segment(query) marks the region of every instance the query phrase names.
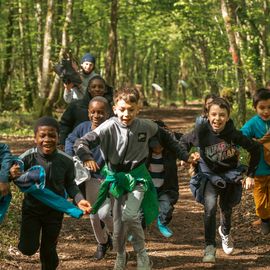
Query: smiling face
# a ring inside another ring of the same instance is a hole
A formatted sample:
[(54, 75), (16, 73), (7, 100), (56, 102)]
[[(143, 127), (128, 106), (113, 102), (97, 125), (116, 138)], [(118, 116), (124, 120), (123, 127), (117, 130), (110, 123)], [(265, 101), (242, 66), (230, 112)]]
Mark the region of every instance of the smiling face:
[(258, 102), (255, 109), (256, 109), (257, 114), (262, 118), (262, 120), (266, 121), (270, 120), (270, 99), (265, 99), (267, 100), (262, 100), (258, 101)]
[(229, 119), (229, 114), (226, 108), (222, 108), (218, 105), (216, 104), (214, 104), (210, 106), (208, 114), (208, 119), (210, 124), (212, 128), (215, 133), (220, 133), (225, 127), (225, 126)]
[(48, 155), (52, 154), (56, 149), (58, 142), (59, 136), (57, 131), (56, 128), (55, 128), (51, 126), (39, 126), (35, 135), (35, 142), (37, 146), (41, 151), (43, 154)]
[(82, 63), (81, 66), (83, 70), (84, 73), (89, 74), (94, 70), (94, 64), (91, 62), (86, 61)]
[(105, 85), (103, 80), (99, 78), (95, 78), (91, 80), (89, 84), (88, 89), (89, 92), (92, 97), (101, 96), (103, 96), (105, 93)]
[(89, 120), (91, 121), (92, 125), (92, 129), (94, 129), (97, 127), (107, 119), (109, 115), (108, 113), (106, 104), (103, 102), (98, 101), (94, 101), (89, 105), (88, 114)]
[(115, 115), (117, 115), (118, 118), (121, 123), (125, 126), (130, 126), (135, 118), (139, 112), (139, 107), (137, 103), (130, 102), (123, 100), (125, 99), (122, 99), (118, 100), (113, 108)]

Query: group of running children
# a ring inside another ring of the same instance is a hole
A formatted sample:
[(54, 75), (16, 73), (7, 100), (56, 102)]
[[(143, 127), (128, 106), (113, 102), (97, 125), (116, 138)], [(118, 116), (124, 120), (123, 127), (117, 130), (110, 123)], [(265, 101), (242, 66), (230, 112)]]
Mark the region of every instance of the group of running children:
[[(102, 78), (93, 71), (95, 60), (91, 54), (87, 54), (83, 57), (81, 65), (87, 81), (84, 86), (65, 85), (64, 99), (70, 103), (59, 124), (57, 120), (51, 117), (42, 117), (36, 121), (34, 128), (35, 147), (25, 152), (18, 158), (13, 158), (6, 144), (0, 144), (0, 219), (3, 202), (10, 194), (10, 181), (14, 181), (24, 187), (32, 179), (35, 187), (40, 179), (44, 178), (44, 187), (57, 197), (58, 208), (52, 207), (45, 194), (41, 200), (34, 192), (25, 192), (22, 207), (22, 218), (18, 248), (25, 255), (33, 255), (39, 250), (42, 270), (55, 270), (59, 263), (56, 247), (62, 224), (64, 209), (79, 208), (82, 214), (90, 214), (90, 221), (98, 244), (95, 255), (96, 259), (102, 259), (112, 246), (116, 252), (115, 270), (125, 269), (129, 257), (126, 251), (126, 241), (130, 241), (137, 256), (137, 270), (151, 270), (153, 264), (148, 255), (145, 246), (144, 228), (155, 221), (161, 234), (166, 237), (171, 237), (173, 233), (168, 226), (179, 195), (178, 191), (177, 158), (190, 166), (191, 182), (197, 182), (194, 195), (204, 206), (205, 249), (202, 262), (216, 262), (216, 214), (218, 200), (220, 208), (220, 223), (218, 230), (225, 254), (232, 254), (234, 249), (232, 238), (230, 234), (232, 209), (241, 201), (242, 187), (249, 189), (253, 188), (256, 213), (261, 218), (261, 229), (263, 234), (270, 234), (270, 166), (267, 159), (267, 136), (270, 131), (270, 90), (263, 88), (258, 90), (253, 98), (253, 105), (257, 114), (242, 127), (241, 131), (236, 129), (230, 115), (230, 105), (225, 99), (212, 95), (205, 97), (204, 114), (196, 119), (195, 127), (190, 133), (182, 134), (170, 131), (164, 122), (138, 118), (139, 109), (139, 93), (134, 87), (123, 87), (114, 93), (112, 108), (110, 98), (111, 94)], [(239, 146), (250, 152), (250, 157), (248, 167), (239, 163)], [(75, 182), (80, 176), (82, 171), (87, 180), (78, 186)], [(67, 197), (73, 198), (73, 204), (68, 206), (61, 200)], [(64, 148), (65, 152), (59, 149), (59, 144)], [(32, 170), (38, 166), (39, 171)]]

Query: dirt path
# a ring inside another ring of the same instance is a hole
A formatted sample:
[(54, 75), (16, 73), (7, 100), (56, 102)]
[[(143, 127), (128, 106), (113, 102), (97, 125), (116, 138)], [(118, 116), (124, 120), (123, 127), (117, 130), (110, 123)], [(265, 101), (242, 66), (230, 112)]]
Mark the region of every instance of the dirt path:
[[(263, 236), (260, 234), (259, 227), (251, 226), (252, 222), (257, 219), (255, 218), (252, 197), (250, 193), (244, 193), (241, 204), (235, 209), (232, 234), (235, 242), (235, 253), (231, 256), (225, 255), (222, 250), (219, 237), (217, 237), (217, 262), (214, 264), (206, 264), (201, 262), (204, 245), (203, 218), (203, 210), (202, 206), (194, 201), (188, 186), (188, 176), (184, 170), (179, 170), (180, 195), (180, 199), (176, 205), (173, 219), (170, 226), (174, 233), (173, 237), (166, 239), (159, 233), (154, 225), (146, 231), (146, 236), (147, 248), (154, 264), (153, 269), (222, 269), (250, 269), (254, 270), (261, 269), (270, 269), (270, 253), (269, 236)], [(112, 269), (115, 257), (114, 253), (108, 254), (104, 260), (96, 261), (92, 258), (96, 247), (94, 236), (88, 218), (77, 220), (67, 217), (64, 222), (62, 231), (60, 236), (58, 248), (60, 260), (59, 270), (69, 270)], [(199, 113), (200, 108), (195, 106), (191, 106), (186, 109), (173, 109), (147, 110), (142, 112), (142, 117), (164, 120), (172, 129), (184, 132), (186, 131), (193, 125), (195, 116)], [(38, 260), (38, 254), (29, 258), (20, 255), (10, 254), (8, 261), (0, 262), (0, 269), (10, 269), (35, 270), (39, 269)], [(130, 245), (127, 246), (131, 256), (126, 269), (136, 269), (136, 263), (135, 256)]]

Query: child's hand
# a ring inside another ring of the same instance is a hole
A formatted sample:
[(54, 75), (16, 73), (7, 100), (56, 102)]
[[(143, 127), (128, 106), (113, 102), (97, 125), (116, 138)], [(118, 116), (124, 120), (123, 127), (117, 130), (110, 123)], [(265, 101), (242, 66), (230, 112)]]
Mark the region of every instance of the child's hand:
[(194, 165), (197, 164), (200, 158), (200, 154), (197, 152), (193, 152), (195, 153), (190, 154), (188, 161), (188, 163), (190, 163)]
[(84, 213), (85, 214), (89, 214), (92, 210), (91, 204), (86, 200), (82, 199), (84, 200), (80, 200), (77, 205)]
[(0, 195), (5, 196), (10, 192), (10, 186), (8, 182), (7, 183), (5, 182), (0, 182)]
[(91, 171), (95, 172), (100, 169), (100, 168), (97, 163), (93, 160), (88, 160), (87, 162), (86, 160), (83, 164), (83, 166), (87, 168)]
[(71, 82), (72, 83), (64, 84), (64, 88), (68, 91), (72, 91), (71, 90), (74, 86), (75, 85)]
[(254, 188), (254, 178), (248, 177), (244, 180), (243, 180), (242, 184), (243, 186), (246, 190)]
[(20, 169), (20, 168), (19, 164), (14, 164), (10, 169), (10, 175), (12, 179), (19, 177), (22, 173)]
[(196, 171), (197, 167), (196, 164), (192, 164), (191, 162), (188, 172), (190, 176), (191, 177), (195, 176), (197, 172)]

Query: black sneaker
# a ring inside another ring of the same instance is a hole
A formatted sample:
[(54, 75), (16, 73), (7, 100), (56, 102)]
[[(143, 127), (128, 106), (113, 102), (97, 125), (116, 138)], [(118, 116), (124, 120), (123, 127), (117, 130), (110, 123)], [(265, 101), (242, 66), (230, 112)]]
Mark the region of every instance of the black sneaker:
[(262, 220), (261, 223), (261, 230), (262, 234), (266, 235), (270, 233), (270, 220), (268, 219), (266, 220)]
[(113, 248), (112, 239), (110, 235), (108, 235), (108, 240), (106, 244), (98, 244), (97, 249), (95, 253), (95, 255), (94, 255), (97, 260), (100, 260), (104, 258), (107, 251), (108, 250), (112, 250)]

